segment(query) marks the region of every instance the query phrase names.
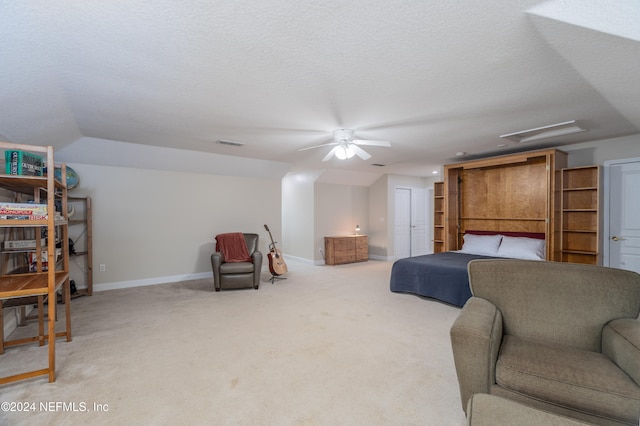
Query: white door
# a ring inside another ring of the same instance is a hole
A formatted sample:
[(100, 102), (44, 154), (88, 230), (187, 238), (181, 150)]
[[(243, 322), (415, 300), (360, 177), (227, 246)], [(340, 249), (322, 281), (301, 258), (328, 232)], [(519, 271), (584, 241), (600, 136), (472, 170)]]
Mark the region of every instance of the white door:
[(395, 188), (395, 198), (394, 202), (395, 206), (394, 241), (394, 255), (395, 259), (410, 257), (411, 255), (411, 190), (404, 188)]
[(427, 220), (429, 208), (427, 193), (427, 191), (423, 189), (412, 189), (411, 193), (412, 197), (411, 202), (412, 202), (411, 241), (411, 256), (417, 256), (427, 254), (430, 252), (429, 247), (429, 225)]
[(430, 236), (429, 231), (428, 214), (429, 208), (426, 190), (413, 188), (395, 188), (395, 208), (394, 257), (398, 259), (426, 254), (429, 254), (429, 244)]
[(605, 252), (604, 264), (611, 267), (635, 271), (640, 273), (640, 158), (633, 161), (627, 162), (618, 162), (611, 164), (606, 168), (605, 187), (608, 192), (608, 206), (605, 206), (605, 232), (604, 236)]

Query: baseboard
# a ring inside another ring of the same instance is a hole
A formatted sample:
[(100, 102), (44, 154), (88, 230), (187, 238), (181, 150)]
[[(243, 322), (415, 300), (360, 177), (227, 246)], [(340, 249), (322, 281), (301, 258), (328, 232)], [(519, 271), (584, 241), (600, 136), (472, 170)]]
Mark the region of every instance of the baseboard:
[[(198, 273), (181, 275), (158, 277), (137, 280), (114, 282), (108, 283), (94, 284), (93, 291), (105, 291), (119, 289), (130, 288), (153, 285), (173, 283), (176, 282), (203, 279), (209, 279), (213, 280), (213, 272), (204, 272)], [(262, 272), (268, 271), (268, 263), (266, 266), (263, 261)]]
[(384, 256), (375, 255), (369, 254), (369, 259), (373, 260), (386, 261), (394, 261), (395, 259), (394, 257)]
[[(317, 264), (318, 261), (311, 260), (311, 259), (294, 256), (283, 253), (283, 257), (285, 260), (289, 259), (297, 261), (308, 264)], [(321, 261), (322, 263), (323, 265), (324, 261)]]
[(138, 287), (145, 286), (171, 283), (176, 282), (210, 278), (213, 279), (213, 272), (203, 272), (203, 273), (158, 277), (153, 278), (136, 280), (107, 283), (95, 284), (93, 287), (93, 291), (99, 292), (100, 291), (105, 291), (119, 289)]
[[(213, 278), (212, 272), (205, 272), (201, 273), (159, 277), (127, 281), (114, 282), (108, 283), (94, 284), (93, 291), (97, 292), (120, 289), (171, 283), (175, 282), (202, 279)], [(325, 260), (314, 260), (283, 254), (283, 258), (308, 264), (319, 265), (325, 265)], [(373, 260), (379, 260), (388, 261), (393, 259), (380, 256), (374, 256), (370, 255), (369, 258)], [(265, 269), (265, 265), (263, 265), (263, 272)]]

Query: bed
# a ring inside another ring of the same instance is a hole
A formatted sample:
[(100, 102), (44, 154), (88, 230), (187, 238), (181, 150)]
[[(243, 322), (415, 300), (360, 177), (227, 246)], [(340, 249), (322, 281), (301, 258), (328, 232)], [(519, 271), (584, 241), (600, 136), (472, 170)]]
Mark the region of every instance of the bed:
[(472, 295), (469, 287), (467, 265), (471, 260), (480, 259), (503, 258), (515, 258), (537, 260), (545, 260), (545, 245), (544, 234), (536, 233), (506, 232), (497, 233), (489, 231), (466, 231), (464, 237), (464, 243), (461, 250), (438, 253), (401, 259), (396, 261), (393, 265), (390, 279), (390, 291), (398, 293), (407, 293), (434, 299), (457, 306), (461, 308)]

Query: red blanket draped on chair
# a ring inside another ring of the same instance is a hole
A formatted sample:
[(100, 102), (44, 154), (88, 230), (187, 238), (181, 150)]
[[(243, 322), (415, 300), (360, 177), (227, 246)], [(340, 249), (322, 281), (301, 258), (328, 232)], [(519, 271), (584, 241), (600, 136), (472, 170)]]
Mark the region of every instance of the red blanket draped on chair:
[(243, 233), (239, 232), (229, 233), (219, 234), (215, 237), (216, 241), (216, 251), (220, 251), (223, 255), (224, 262), (252, 262), (252, 259), (249, 253)]

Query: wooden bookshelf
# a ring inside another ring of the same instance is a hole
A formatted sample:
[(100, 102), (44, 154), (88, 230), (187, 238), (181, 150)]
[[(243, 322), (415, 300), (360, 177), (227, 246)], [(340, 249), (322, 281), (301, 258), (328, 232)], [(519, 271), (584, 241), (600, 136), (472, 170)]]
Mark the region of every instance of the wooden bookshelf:
[(434, 223), (433, 236), (433, 253), (440, 253), (445, 251), (445, 189), (444, 182), (434, 182), (434, 214), (433, 219)]
[[(24, 197), (30, 198), (34, 203), (47, 203), (47, 220), (10, 219), (0, 219), (0, 228), (33, 228), (36, 236), (36, 260), (35, 272), (0, 275), (0, 301), (13, 301), (17, 299), (35, 297), (38, 302), (40, 329), (36, 337), (6, 343), (21, 344), (36, 340), (42, 346), (46, 341), (48, 348), (48, 362), (46, 368), (23, 372), (0, 378), (0, 385), (43, 375), (47, 375), (50, 383), (55, 381), (55, 337), (67, 337), (67, 342), (71, 340), (69, 284), (68, 244), (66, 182), (55, 181), (54, 172), (56, 165), (53, 160), (53, 146), (35, 146), (0, 142), (0, 148), (3, 152), (19, 150), (32, 153), (43, 157), (48, 175), (42, 176), (0, 175), (0, 188), (13, 193), (13, 199)], [(56, 333), (55, 328), (57, 293), (62, 288), (66, 307), (66, 331)], [(58, 228), (62, 246), (62, 261), (58, 262), (56, 255), (56, 228)], [(47, 332), (44, 331), (43, 301), (46, 296), (48, 304), (47, 318), (48, 322)], [(0, 354), (4, 351), (5, 342), (2, 321), (0, 321)], [(61, 218), (56, 218), (55, 201), (60, 201), (62, 207)], [(41, 230), (45, 230), (49, 238), (41, 238)], [(42, 256), (45, 250), (47, 254), (45, 267)], [(66, 168), (62, 163), (62, 175), (65, 176)]]
[(562, 262), (600, 264), (599, 248), (600, 210), (600, 168), (596, 166), (584, 166), (586, 167), (566, 168), (562, 170)]

